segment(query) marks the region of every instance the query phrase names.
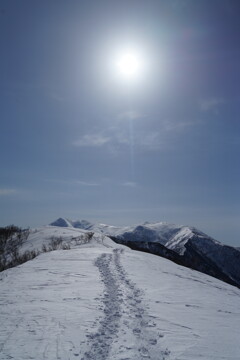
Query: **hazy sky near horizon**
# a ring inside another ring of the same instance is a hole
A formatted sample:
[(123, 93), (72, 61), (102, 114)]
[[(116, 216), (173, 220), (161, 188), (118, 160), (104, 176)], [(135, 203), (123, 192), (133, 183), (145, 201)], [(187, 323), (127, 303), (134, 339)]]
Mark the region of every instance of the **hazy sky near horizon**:
[[(195, 226), (220, 241), (240, 247), (240, 168), (239, 164), (240, 142), (240, 21), (240, 2), (236, 0), (130, 0), (126, 1), (32, 0), (0, 0), (0, 107), (1, 111), (0, 144), (0, 227), (13, 223), (20, 226), (37, 226), (49, 223), (59, 216), (120, 225), (151, 221), (163, 221)], [(121, 78), (114, 66), (114, 53), (126, 47), (139, 49), (145, 67), (136, 80)]]

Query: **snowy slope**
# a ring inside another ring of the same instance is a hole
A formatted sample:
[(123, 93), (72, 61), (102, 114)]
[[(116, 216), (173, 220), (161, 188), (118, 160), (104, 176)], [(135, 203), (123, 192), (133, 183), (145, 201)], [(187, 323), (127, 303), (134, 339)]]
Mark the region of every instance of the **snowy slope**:
[(51, 239), (56, 238), (62, 238), (66, 244), (70, 244), (72, 246), (76, 245), (76, 243), (80, 242), (84, 242), (84, 240), (88, 231), (73, 228), (73, 227), (46, 226), (34, 229), (30, 229), (30, 233), (27, 240), (24, 243), (21, 249), (21, 253), (27, 250), (37, 250), (41, 251), (43, 245), (50, 245)]
[(121, 233), (120, 231), (114, 235), (125, 240), (144, 241), (158, 242), (163, 245), (164, 245), (174, 237), (181, 230), (181, 226), (178, 226), (161, 222), (157, 223), (145, 223), (141, 225), (130, 227), (126, 229), (121, 229)]
[[(134, 247), (132, 244), (138, 242), (137, 248), (145, 251), (147, 247), (150, 252), (156, 254), (166, 257), (176, 262), (213, 276), (229, 283), (240, 287), (240, 253), (236, 248), (224, 245), (207, 235), (193, 227), (165, 223), (165, 222), (152, 223), (146, 222), (142, 225), (123, 227), (116, 227), (103, 224), (91, 224), (85, 221), (79, 221), (78, 224), (85, 223), (89, 224), (88, 229), (110, 236), (119, 242), (126, 244), (132, 248), (136, 248), (136, 243)], [(62, 224), (66, 223), (66, 226), (74, 227), (75, 222), (61, 218), (51, 224), (61, 223)], [(153, 243), (157, 243), (163, 245), (168, 249), (174, 252), (169, 255), (166, 251), (159, 252), (159, 246), (156, 251), (156, 247)]]
[(74, 221), (63, 218), (60, 218), (50, 224), (50, 225), (55, 226), (79, 228), (103, 233), (108, 236), (118, 237), (129, 241), (144, 241), (157, 242), (179, 253), (184, 253), (185, 249), (185, 245), (188, 240), (197, 235), (200, 238), (207, 238), (217, 242), (207, 235), (193, 227), (191, 227), (163, 222), (152, 223), (148, 222), (138, 225), (120, 227), (104, 224), (92, 224), (86, 220)]
[(58, 219), (51, 223), (50, 226), (65, 227), (82, 229), (96, 232), (100, 233), (104, 233), (104, 234), (113, 236), (120, 235), (124, 232), (129, 231), (130, 231), (135, 227), (118, 227), (110, 225), (104, 224), (93, 224), (86, 220), (77, 220), (75, 221), (64, 218), (58, 218)]
[[(185, 227), (172, 224), (168, 224), (164, 222), (153, 223), (145, 222), (145, 224), (122, 227), (118, 227), (110, 225), (104, 224), (92, 224), (85, 220), (75, 221), (63, 218), (60, 218), (50, 224), (50, 225), (54, 226), (69, 227), (77, 227), (82, 229), (86, 229), (85, 224), (86, 222), (88, 225), (87, 229), (98, 232), (103, 233), (106, 235), (125, 238), (123, 239), (128, 240), (136, 240), (140, 241), (143, 239), (146, 241), (152, 241), (159, 242), (164, 245), (174, 237), (181, 229)], [(74, 225), (77, 224), (77, 226)]]
[[(165, 259), (148, 254), (133, 251), (115, 243), (100, 234), (96, 234), (89, 242), (84, 244), (76, 243), (72, 250), (59, 250), (42, 254), (33, 260), (22, 265), (5, 271), (0, 274), (0, 359), (26, 360), (30, 359), (43, 360), (69, 359), (96, 360), (141, 360), (145, 359), (158, 360), (214, 360), (218, 359), (239, 360), (240, 354), (239, 332), (240, 328), (240, 290), (208, 276), (177, 265)], [(38, 247), (51, 236), (52, 232), (60, 230), (54, 227), (46, 227), (36, 231), (34, 236)], [(59, 231), (66, 241), (74, 241), (70, 238), (82, 233), (77, 230), (64, 228)], [(28, 246), (34, 246), (34, 239), (30, 236)]]

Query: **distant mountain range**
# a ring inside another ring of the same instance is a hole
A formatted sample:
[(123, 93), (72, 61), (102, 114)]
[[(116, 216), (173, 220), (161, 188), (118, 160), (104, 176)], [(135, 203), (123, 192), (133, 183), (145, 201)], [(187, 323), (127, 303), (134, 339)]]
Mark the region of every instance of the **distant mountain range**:
[(207, 235), (193, 227), (175, 225), (162, 222), (152, 223), (146, 222), (140, 225), (135, 226), (119, 227), (103, 224), (93, 224), (86, 220), (74, 221), (64, 218), (60, 218), (50, 224), (52, 226), (76, 228), (104, 234), (116, 242), (126, 245), (133, 249), (147, 252), (164, 257), (179, 264), (207, 274), (238, 287), (240, 287), (240, 252), (238, 248), (225, 245)]

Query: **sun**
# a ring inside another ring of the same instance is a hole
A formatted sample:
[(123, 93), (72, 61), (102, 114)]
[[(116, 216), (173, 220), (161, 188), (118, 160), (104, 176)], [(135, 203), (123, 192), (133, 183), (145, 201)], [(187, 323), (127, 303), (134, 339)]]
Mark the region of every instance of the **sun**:
[(120, 56), (118, 62), (117, 60), (117, 65), (119, 72), (123, 75), (127, 76), (131, 76), (135, 75), (139, 72), (140, 68), (140, 60), (137, 56), (136, 54), (129, 52), (127, 53), (125, 53)]
[(118, 53), (115, 60), (115, 68), (119, 77), (128, 80), (139, 78), (142, 73), (143, 69), (143, 59), (140, 53), (135, 50), (128, 49)]

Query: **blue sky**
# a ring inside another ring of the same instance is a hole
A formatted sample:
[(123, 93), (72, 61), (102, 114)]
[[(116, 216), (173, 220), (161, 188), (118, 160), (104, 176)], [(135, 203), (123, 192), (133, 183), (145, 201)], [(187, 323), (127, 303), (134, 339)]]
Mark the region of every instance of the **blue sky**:
[[(225, 243), (240, 246), (240, 192), (239, 188), (240, 178), (239, 156), (240, 142), (240, 49), (239, 45), (240, 27), (240, 1), (222, 0), (109, 1), (45, 0), (0, 0), (0, 98), (1, 120), (0, 143), (0, 214), (1, 226), (13, 223), (20, 226), (36, 226), (49, 223), (59, 216), (123, 225), (149, 221), (164, 221), (194, 226)], [(137, 81), (124, 80), (115, 74), (112, 65), (114, 51), (127, 45), (140, 48), (147, 66)]]

